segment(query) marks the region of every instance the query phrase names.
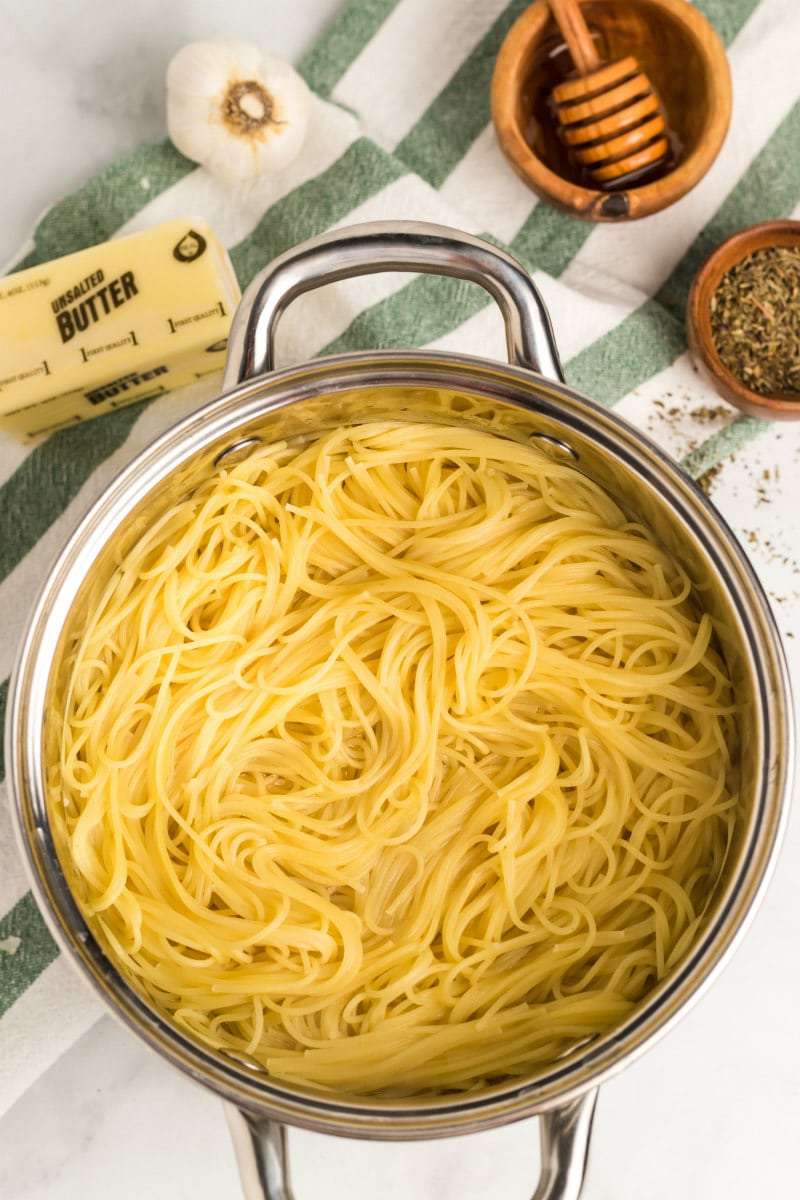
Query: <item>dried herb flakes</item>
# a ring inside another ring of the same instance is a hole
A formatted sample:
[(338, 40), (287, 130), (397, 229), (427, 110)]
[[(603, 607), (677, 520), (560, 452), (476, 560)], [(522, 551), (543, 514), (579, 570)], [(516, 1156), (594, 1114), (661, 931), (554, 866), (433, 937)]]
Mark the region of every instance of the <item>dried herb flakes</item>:
[(712, 333), (718, 354), (728, 370), (757, 394), (800, 393), (800, 247), (769, 247), (749, 254), (724, 275), (711, 300), (710, 315)]

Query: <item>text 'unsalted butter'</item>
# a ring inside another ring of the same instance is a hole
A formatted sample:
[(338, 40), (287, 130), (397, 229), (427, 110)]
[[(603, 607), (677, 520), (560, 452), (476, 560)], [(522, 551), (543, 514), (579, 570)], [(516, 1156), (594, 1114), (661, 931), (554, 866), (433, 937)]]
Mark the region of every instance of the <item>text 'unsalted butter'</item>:
[(168, 222), (142, 233), (120, 238), (11, 275), (0, 281), (0, 429), (28, 439), (87, 419), (129, 402), (155, 396), (221, 372), (232, 315), (241, 293), (228, 255), (209, 227), (201, 221), (183, 219)]

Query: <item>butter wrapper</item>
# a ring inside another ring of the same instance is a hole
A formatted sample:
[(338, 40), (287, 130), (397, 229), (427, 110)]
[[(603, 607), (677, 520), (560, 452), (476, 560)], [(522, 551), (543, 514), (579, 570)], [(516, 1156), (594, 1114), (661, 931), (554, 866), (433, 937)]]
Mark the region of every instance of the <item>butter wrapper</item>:
[(136, 400), (154, 397), (222, 371), (231, 320), (241, 294), (228, 254), (207, 224), (189, 218), (169, 221), (140, 234), (122, 237), (0, 279), (0, 429), (26, 440), (87, 419)]

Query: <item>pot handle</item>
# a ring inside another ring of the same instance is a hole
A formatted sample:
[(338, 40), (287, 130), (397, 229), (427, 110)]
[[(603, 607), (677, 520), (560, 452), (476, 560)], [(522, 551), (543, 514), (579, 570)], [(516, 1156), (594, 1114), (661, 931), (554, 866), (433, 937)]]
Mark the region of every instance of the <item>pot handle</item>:
[[(592, 1124), (597, 1097), (597, 1088), (566, 1104), (543, 1113), (539, 1117), (542, 1167), (539, 1184), (531, 1200), (579, 1200), (585, 1177)], [(247, 1112), (229, 1103), (225, 1107), (241, 1177), (245, 1200), (294, 1200), (290, 1179), (286, 1126), (277, 1121)]]
[(487, 290), (499, 306), (505, 324), (509, 361), (557, 382), (564, 380), (548, 312), (530, 276), (512, 256), (489, 242), (445, 226), (420, 222), (393, 221), (368, 223), (328, 232), (286, 252), (257, 275), (247, 288), (232, 323), (222, 389), (227, 392), (247, 380), (275, 369), (275, 331), (280, 316), (295, 298), (322, 285), (357, 276), (388, 271), (439, 274), (475, 282)]

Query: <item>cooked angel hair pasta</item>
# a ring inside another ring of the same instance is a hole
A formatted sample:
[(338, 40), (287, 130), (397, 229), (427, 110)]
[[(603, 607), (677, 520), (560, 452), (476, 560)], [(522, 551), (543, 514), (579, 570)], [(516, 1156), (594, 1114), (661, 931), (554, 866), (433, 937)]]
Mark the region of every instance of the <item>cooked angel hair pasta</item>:
[(465, 1089), (529, 1073), (620, 1022), (691, 947), (723, 864), (735, 811), (729, 748), (736, 743), (732, 692), (706, 616), (696, 612), (686, 574), (591, 480), (525, 446), (463, 428), (377, 423), (332, 431), (312, 442), (261, 447), (233, 468), (213, 471), (145, 532), (92, 602), (90, 621), (69, 657), (59, 763), (52, 773), (52, 809), (66, 830), (84, 912), (131, 982), (177, 1025), (215, 1048), (248, 1055), (275, 1078), (363, 1094)]

